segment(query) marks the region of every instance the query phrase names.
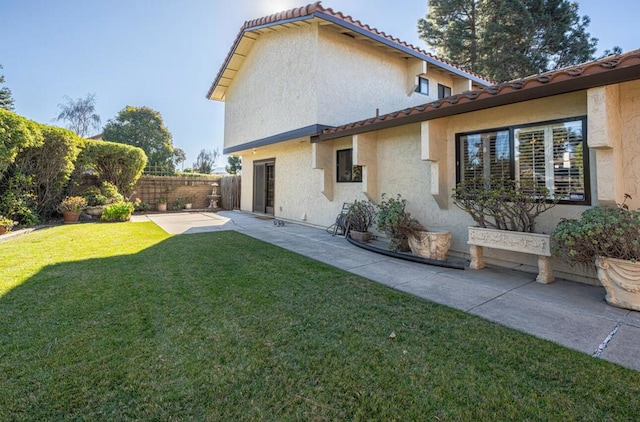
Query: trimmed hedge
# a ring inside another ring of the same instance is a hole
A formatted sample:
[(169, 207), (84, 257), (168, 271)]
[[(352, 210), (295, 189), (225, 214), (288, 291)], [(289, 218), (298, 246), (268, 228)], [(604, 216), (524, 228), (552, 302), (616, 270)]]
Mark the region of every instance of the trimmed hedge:
[(43, 141), (43, 137), (38, 124), (7, 110), (0, 108), (0, 180), (2, 180), (9, 167), (15, 160), (19, 152), (26, 148), (42, 145)]
[[(101, 181), (109, 181), (116, 185), (120, 192), (128, 195), (142, 172), (146, 164), (146, 156), (140, 148), (115, 143), (82, 139), (69, 130), (37, 123), (4, 109), (0, 109), (0, 214), (24, 225), (32, 225), (57, 213), (57, 206), (66, 194), (72, 194), (77, 181), (83, 172), (90, 171), (98, 173)], [(72, 176), (75, 183), (69, 183)]]
[(12, 167), (15, 174), (20, 174), (31, 178), (29, 190), (35, 197), (37, 214), (46, 218), (56, 214), (56, 209), (63, 197), (71, 175), (74, 169), (74, 165), (82, 144), (82, 139), (70, 130), (44, 125), (37, 125), (43, 137), (44, 141), (42, 145), (26, 148), (18, 154)]
[(76, 165), (76, 176), (79, 177), (84, 171), (92, 171), (97, 173), (101, 181), (107, 181), (115, 185), (120, 193), (129, 196), (135, 184), (141, 175), (146, 165), (147, 158), (143, 150), (129, 145), (105, 141), (85, 140), (84, 148), (78, 157)]

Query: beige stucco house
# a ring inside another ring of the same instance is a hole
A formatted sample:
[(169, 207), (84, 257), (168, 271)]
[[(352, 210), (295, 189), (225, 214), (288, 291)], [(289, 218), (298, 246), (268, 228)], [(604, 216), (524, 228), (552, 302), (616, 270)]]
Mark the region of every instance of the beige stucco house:
[[(321, 226), (332, 225), (344, 202), (367, 198), (377, 202), (382, 194), (400, 194), (408, 200), (408, 210), (428, 228), (452, 231), (451, 254), (468, 255), (466, 227), (474, 224), (470, 217), (452, 204), (451, 193), (456, 183), (468, 177), (496, 175), (535, 180), (563, 197), (562, 203), (540, 217), (537, 231), (550, 233), (562, 217), (576, 217), (589, 206), (622, 201), (626, 192), (634, 198), (627, 204), (640, 207), (640, 50), (497, 85), (318, 3), (244, 23), (208, 93), (208, 98), (225, 102), (225, 130), (224, 153), (243, 157), (242, 209)], [(494, 250), (485, 252), (486, 261), (536, 272), (535, 256)], [(584, 275), (558, 264), (555, 272), (562, 277), (585, 281)]]

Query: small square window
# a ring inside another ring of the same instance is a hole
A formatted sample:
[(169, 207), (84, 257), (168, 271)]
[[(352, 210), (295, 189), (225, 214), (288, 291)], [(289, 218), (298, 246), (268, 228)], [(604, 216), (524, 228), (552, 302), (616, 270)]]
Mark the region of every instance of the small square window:
[(440, 99), (451, 96), (451, 88), (447, 86), (440, 84), (438, 84), (438, 99)]
[(418, 84), (415, 91), (416, 92), (426, 95), (429, 95), (429, 82), (428, 78), (418, 77)]
[(342, 150), (337, 150), (337, 182), (362, 182), (362, 166), (353, 166), (352, 153), (352, 149), (346, 149)]

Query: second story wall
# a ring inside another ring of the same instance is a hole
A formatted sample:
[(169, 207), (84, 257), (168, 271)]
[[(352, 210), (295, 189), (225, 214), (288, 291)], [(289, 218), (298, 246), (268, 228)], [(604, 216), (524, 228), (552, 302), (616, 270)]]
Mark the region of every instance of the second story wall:
[(247, 57), (227, 91), (225, 102), (225, 148), (239, 145), (317, 123), (317, 104), (314, 80), (316, 63), (317, 25), (312, 24), (299, 28), (281, 28), (276, 31), (259, 35)]
[(318, 116), (321, 124), (339, 125), (375, 116), (377, 108), (381, 114), (429, 102), (437, 99), (437, 94), (428, 96), (414, 92), (417, 73), (422, 67), (417, 59), (406, 59), (392, 53), (387, 49), (320, 26), (319, 30), (318, 63), (316, 83), (318, 96)]

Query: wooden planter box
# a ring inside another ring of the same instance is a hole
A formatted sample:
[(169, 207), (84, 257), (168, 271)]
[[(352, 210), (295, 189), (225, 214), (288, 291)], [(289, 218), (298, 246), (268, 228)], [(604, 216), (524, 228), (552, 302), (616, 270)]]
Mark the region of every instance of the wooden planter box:
[(483, 248), (486, 247), (523, 253), (533, 254), (538, 256), (538, 267), (539, 271), (536, 281), (547, 284), (553, 282), (554, 278), (550, 258), (551, 254), (550, 247), (550, 235), (533, 233), (518, 232), (476, 227), (468, 227), (469, 237), (468, 243), (470, 247), (471, 260), (470, 269), (480, 269), (485, 267), (483, 256)]

